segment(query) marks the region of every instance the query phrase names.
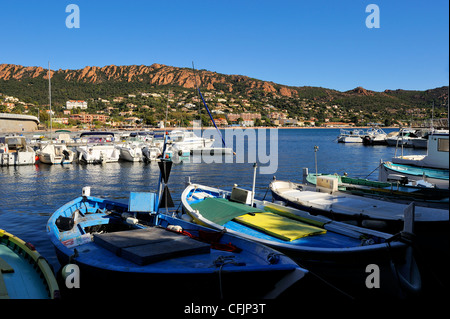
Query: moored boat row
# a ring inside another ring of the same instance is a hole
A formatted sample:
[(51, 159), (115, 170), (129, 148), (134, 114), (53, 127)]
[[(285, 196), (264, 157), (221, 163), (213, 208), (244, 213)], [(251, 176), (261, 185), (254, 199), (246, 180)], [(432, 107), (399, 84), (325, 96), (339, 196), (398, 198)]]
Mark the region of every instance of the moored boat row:
[[(119, 135), (113, 132), (96, 131), (83, 132), (74, 140), (67, 134), (60, 134), (57, 140), (36, 140), (32, 143), (23, 136), (12, 135), (0, 138), (0, 166), (32, 165), (39, 162), (46, 164), (69, 164), (73, 162), (78, 162), (86, 164), (99, 164), (120, 161), (141, 162), (158, 160), (162, 155), (163, 136), (168, 135), (166, 150), (165, 154), (166, 158), (179, 162), (186, 161), (193, 152), (198, 151), (214, 152), (216, 148), (212, 147), (214, 140), (199, 137), (192, 131), (175, 130), (171, 132), (161, 132), (160, 134), (152, 132), (135, 132), (125, 136)], [(218, 151), (223, 151), (219, 147)]]

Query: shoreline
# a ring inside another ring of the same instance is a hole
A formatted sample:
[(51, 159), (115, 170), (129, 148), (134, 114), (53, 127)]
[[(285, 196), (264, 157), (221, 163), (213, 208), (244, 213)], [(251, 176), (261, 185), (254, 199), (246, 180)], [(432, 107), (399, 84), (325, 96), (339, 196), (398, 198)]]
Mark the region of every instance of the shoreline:
[[(53, 134), (54, 133), (59, 130), (63, 130), (73, 132), (103, 131), (105, 132), (112, 131), (110, 132), (127, 131), (133, 132), (136, 131), (160, 131), (165, 130), (169, 131), (176, 130), (196, 130), (215, 129), (215, 126), (206, 126), (201, 128), (185, 127), (179, 127), (157, 128), (138, 128), (130, 129), (126, 128), (120, 129), (96, 129), (92, 130), (88, 129), (68, 128), (52, 130)], [(367, 129), (373, 126), (365, 126), (343, 127), (285, 127), (263, 126), (255, 127), (237, 126), (232, 127), (218, 127), (219, 130), (238, 129)], [(51, 132), (48, 130), (38, 130), (34, 131), (14, 132), (16, 133), (46, 133)], [(401, 127), (392, 126), (382, 128), (386, 129), (395, 129)], [(15, 133), (13, 132), (4, 132), (7, 133)]]
[[(83, 129), (75, 128), (53, 129), (51, 134), (60, 134), (56, 131), (68, 131), (68, 135), (69, 134), (93, 131), (102, 132), (126, 132), (149, 131), (147, 132), (156, 131), (160, 131), (167, 130), (165, 131), (182, 130), (198, 130), (215, 129), (215, 126), (209, 126), (205, 127), (198, 128), (188, 127), (179, 127), (157, 128), (139, 128), (107, 129), (103, 128), (99, 129)], [(297, 129), (301, 130), (308, 129), (344, 129), (348, 130), (359, 129), (367, 129), (373, 126), (365, 126), (343, 127), (285, 127), (263, 126), (255, 127), (235, 126), (233, 127), (219, 127), (218, 130), (243, 129), (241, 130), (250, 129), (275, 129), (288, 130)], [(39, 134), (43, 135), (45, 134), (49, 134), (51, 130), (36, 130), (34, 131), (20, 131), (0, 132), (2, 136), (13, 134), (20, 135), (27, 134), (25, 135)], [(386, 127), (382, 127), (382, 129), (398, 129), (401, 127), (393, 126)], [(423, 127), (417, 127), (414, 129), (423, 129)]]

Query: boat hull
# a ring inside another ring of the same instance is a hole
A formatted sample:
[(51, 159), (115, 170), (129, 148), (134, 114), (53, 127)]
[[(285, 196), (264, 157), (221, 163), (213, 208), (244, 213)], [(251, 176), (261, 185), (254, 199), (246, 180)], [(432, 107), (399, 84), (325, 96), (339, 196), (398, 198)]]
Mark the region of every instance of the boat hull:
[(423, 180), (425, 176), (426, 182), (433, 184), (437, 188), (445, 189), (449, 189), (449, 175), (448, 170), (443, 170), (424, 168), (408, 166), (409, 165), (395, 164), (386, 162), (379, 166), (379, 181), (392, 181), (392, 178), (397, 177), (404, 177), (410, 180), (416, 181)]
[(69, 157), (68, 159), (62, 156), (54, 156), (51, 154), (46, 153), (43, 153), (39, 154), (39, 162), (46, 164), (51, 164), (49, 165), (56, 164), (69, 164), (73, 162), (73, 156)]
[(366, 145), (387, 145), (387, 143), (385, 139), (385, 136), (381, 137), (374, 137), (376, 138), (369, 136), (365, 136), (363, 139), (363, 144)]
[(14, 166), (31, 165), (35, 164), (36, 159), (36, 155), (34, 151), (20, 151), (18, 152), (14, 152), (6, 153), (0, 152), (0, 166)]
[[(214, 273), (173, 273), (169, 271), (165, 273), (143, 273), (108, 270), (83, 263), (76, 262), (80, 269), (80, 289), (75, 289), (68, 290), (63, 287), (62, 293), (64, 297), (85, 298), (89, 296), (101, 296), (101, 298), (116, 297), (124, 292), (140, 292), (146, 297), (163, 298), (181, 290), (188, 291), (190, 295), (183, 295), (187, 299), (209, 299), (218, 300), (223, 298), (227, 299), (240, 298), (264, 298), (269, 291), (267, 285), (270, 281), (274, 285), (293, 270), (279, 271), (275, 272), (267, 270), (248, 272), (228, 272), (224, 270), (219, 273), (219, 269)], [(61, 265), (68, 265), (70, 257), (56, 249), (58, 260)]]
[(118, 162), (120, 155), (120, 150), (113, 146), (99, 145), (94, 146), (82, 146), (77, 149), (78, 155), (78, 160), (83, 163), (90, 164), (95, 164), (113, 162)]
[[(147, 227), (124, 224), (120, 215), (127, 211), (127, 205), (91, 197), (85, 199), (79, 198), (65, 205), (52, 215), (47, 225), (47, 230), (61, 265), (76, 264), (79, 268), (81, 288), (67, 292), (71, 295), (79, 296), (84, 298), (88, 295), (114, 296), (121, 295), (123, 291), (144, 291), (146, 297), (161, 297), (180, 289), (189, 291), (189, 298), (216, 298), (254, 297), (275, 296), (285, 290), (275, 286), (279, 281), (287, 277), (291, 279), (291, 284), (295, 283), (306, 275), (307, 271), (301, 268), (286, 256), (279, 256), (279, 262), (272, 264), (261, 257), (279, 253), (266, 247), (225, 234), (219, 241), (224, 244), (230, 242), (243, 251), (225, 251), (213, 249), (208, 253), (202, 251), (193, 255), (175, 256), (145, 264), (136, 263), (125, 258), (125, 253), (114, 252), (96, 240), (96, 233), (92, 227), (105, 231), (106, 227), (119, 227), (126, 237), (133, 236), (133, 231), (147, 230)], [(170, 225), (178, 225), (192, 233), (201, 227), (168, 216), (158, 215), (158, 231), (166, 232), (160, 228)], [(70, 216), (74, 214), (77, 226), (61, 232), (56, 224), (60, 216)], [(87, 239), (78, 232), (80, 228), (86, 231), (94, 231), (94, 240)], [(78, 212), (85, 213), (81, 218)], [(173, 239), (178, 242), (183, 239)], [(104, 211), (110, 212), (105, 216)]]
[(343, 137), (339, 137), (338, 140), (339, 143), (362, 143), (363, 141), (362, 137), (358, 136), (341, 136)]
[(73, 162), (75, 155), (73, 151), (67, 149), (66, 145), (60, 146), (62, 145), (47, 145), (42, 150), (35, 152), (38, 156), (40, 162), (46, 164), (69, 164)]
[(144, 159), (144, 157), (140, 148), (132, 149), (125, 148), (121, 148), (120, 151), (120, 159), (123, 160), (131, 162), (142, 162)]

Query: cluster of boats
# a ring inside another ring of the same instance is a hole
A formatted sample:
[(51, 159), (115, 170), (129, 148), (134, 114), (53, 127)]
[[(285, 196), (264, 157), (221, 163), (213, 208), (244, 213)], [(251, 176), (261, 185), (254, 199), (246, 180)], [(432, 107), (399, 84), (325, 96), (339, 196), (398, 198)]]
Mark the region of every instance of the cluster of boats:
[[(76, 275), (65, 270), (77, 269), (82, 276), (83, 288), (78, 290), (83, 298), (88, 298), (89, 294), (115, 297), (120, 287), (149, 287), (144, 296), (165, 297), (177, 287), (189, 292), (190, 298), (276, 298), (293, 292), (309, 291), (319, 281), (348, 298), (413, 298), (421, 295), (423, 288), (422, 261), (435, 259), (442, 268), (440, 275), (446, 276), (448, 268), (449, 203), (448, 198), (448, 133), (435, 133), (428, 138), (428, 155), (421, 157), (402, 157), (392, 161), (404, 161), (400, 165), (422, 170), (413, 184), (409, 182), (413, 177), (388, 172), (384, 181), (374, 181), (327, 174), (309, 174), (305, 168), (303, 183), (273, 180), (268, 187), (272, 193), (273, 202), (255, 198), (255, 191), (235, 186), (229, 190), (188, 182), (181, 196), (181, 209), (169, 210), (173, 205), (168, 186), (173, 157), (166, 156), (177, 144), (178, 140), (169, 133), (163, 136), (160, 148), (161, 154), (158, 165), (161, 170), (156, 192), (131, 192), (127, 203), (91, 196), (89, 187), (83, 188), (81, 196), (70, 201), (56, 210), (48, 220), (46, 229), (62, 268), (61, 275), (65, 278)], [(7, 276), (21, 272), (21, 268), (2, 255), (0, 261), (0, 297), (28, 296), (14, 293), (14, 281)], [(59, 288), (67, 293), (70, 289), (57, 286), (42, 257), (36, 257), (43, 265), (34, 269), (40, 279), (34, 282), (45, 294), (39, 295), (49, 298), (60, 296)], [(23, 260), (26, 253), (10, 243), (14, 236), (0, 231), (0, 248)], [(436, 183), (427, 173), (427, 165), (447, 173), (446, 183)], [(98, 138), (107, 139), (80, 149), (105, 154), (105, 149), (94, 146), (104, 146), (110, 137), (102, 134)], [(144, 150), (145, 141), (130, 141), (121, 147)], [(377, 271), (378, 276), (371, 277), (368, 266)], [(418, 247), (428, 255), (417, 258)], [(56, 155), (58, 145), (48, 144)], [(67, 155), (62, 148), (60, 154), (62, 162)], [(78, 158), (90, 159), (80, 152)], [(20, 247), (33, 247), (22, 243)], [(152, 136), (153, 143), (158, 137)], [(121, 154), (121, 148), (115, 148)]]
[[(133, 132), (126, 136), (110, 132), (84, 132), (74, 139), (67, 133), (59, 134), (57, 140), (38, 140), (31, 143), (23, 136), (12, 135), (0, 138), (0, 166), (30, 165), (39, 162), (47, 164), (68, 164), (76, 161), (87, 164), (93, 164), (115, 162), (120, 160), (133, 162), (154, 161), (161, 158), (165, 132), (143, 132)], [(167, 133), (168, 144), (165, 157), (179, 162), (187, 159), (194, 150), (211, 150), (215, 139), (199, 137), (192, 131), (174, 130)]]
[(448, 132), (448, 131), (429, 129), (431, 130), (426, 130), (406, 128), (402, 128), (398, 131), (389, 133), (384, 132), (379, 126), (373, 126), (366, 130), (362, 129), (341, 129), (338, 137), (337, 138), (338, 143), (361, 143), (365, 145), (383, 145), (401, 147), (411, 147), (421, 149), (427, 148), (428, 139), (430, 135), (441, 132)]

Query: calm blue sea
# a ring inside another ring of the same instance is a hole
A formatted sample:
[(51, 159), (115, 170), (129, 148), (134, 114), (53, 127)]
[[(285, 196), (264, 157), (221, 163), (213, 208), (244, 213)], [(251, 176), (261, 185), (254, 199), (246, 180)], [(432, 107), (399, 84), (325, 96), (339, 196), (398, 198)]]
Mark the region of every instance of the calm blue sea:
[[(101, 165), (84, 165), (76, 163), (62, 166), (41, 164), (19, 167), (0, 167), (0, 187), (1, 191), (0, 212), (0, 227), (24, 240), (33, 243), (39, 252), (58, 270), (60, 266), (45, 230), (47, 220), (54, 211), (67, 202), (81, 195), (82, 186), (91, 186), (91, 195), (127, 202), (130, 191), (155, 191), (159, 174), (158, 164), (154, 163), (147, 164), (141, 163), (120, 162)], [(394, 155), (395, 148), (384, 146), (365, 146), (361, 144), (347, 144), (337, 143), (338, 129), (278, 129), (278, 147), (277, 170), (272, 174), (258, 174), (256, 180), (256, 198), (271, 199), (270, 191), (266, 193), (268, 185), (274, 176), (280, 180), (302, 181), (302, 167), (307, 167), (311, 173), (315, 171), (314, 146), (318, 146), (317, 157), (318, 171), (322, 173), (347, 173), (353, 177), (365, 177), (376, 180), (378, 176), (377, 168), (381, 159), (388, 160)], [(184, 188), (185, 177), (190, 177), (193, 182), (229, 189), (235, 184), (251, 190), (253, 177), (253, 163), (182, 163), (173, 166), (169, 181), (169, 187), (176, 207), (180, 204), (180, 195)], [(405, 149), (403, 154), (424, 154), (427, 150)], [(386, 129), (387, 134), (393, 130)]]

